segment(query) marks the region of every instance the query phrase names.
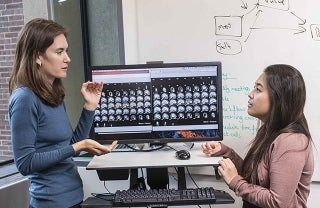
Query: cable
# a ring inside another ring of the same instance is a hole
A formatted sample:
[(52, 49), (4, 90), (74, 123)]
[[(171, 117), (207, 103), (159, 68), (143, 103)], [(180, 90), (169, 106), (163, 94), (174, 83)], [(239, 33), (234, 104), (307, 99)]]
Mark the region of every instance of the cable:
[[(184, 147), (185, 146), (190, 150), (194, 147), (194, 143), (191, 143), (191, 145), (187, 145), (187, 143), (184, 143)], [(165, 146), (170, 148), (171, 149), (176, 150), (174, 151), (178, 151), (178, 150), (171, 146), (167, 144)], [(189, 144), (189, 143), (188, 142), (188, 144)]]
[[(156, 147), (157, 148), (143, 149), (138, 149), (133, 147), (128, 144), (124, 144), (126, 147), (134, 151), (139, 152), (148, 152), (155, 151), (165, 148), (163, 147), (167, 147), (175, 151), (179, 151), (178, 150), (171, 146), (166, 143), (164, 144), (162, 144)], [(187, 145), (188, 148), (191, 149), (194, 147), (194, 143), (193, 143), (189, 146)], [(156, 145), (151, 145), (154, 146)]]
[(107, 201), (113, 201), (114, 199), (114, 194), (112, 193), (91, 193), (91, 194), (93, 197), (101, 199)]
[(165, 144), (165, 146), (170, 148), (171, 149), (175, 151), (179, 151), (178, 150), (167, 144)]
[(125, 144), (125, 146), (133, 150), (133, 151), (140, 152), (149, 152), (159, 150), (168, 145), (165, 144), (160, 146), (156, 148), (152, 148), (144, 150), (145, 149), (137, 149), (127, 144)]
[(103, 181), (104, 187), (107, 191), (109, 193), (111, 193), (108, 189), (106, 185), (106, 181)]
[(188, 175), (196, 187), (199, 188), (199, 187), (192, 176), (190, 172), (188, 167), (184, 168), (187, 170), (188, 174)]
[[(187, 169), (188, 175), (194, 184), (197, 188), (200, 188), (192, 176), (190, 172), (188, 167), (185, 167), (186, 171)], [(200, 208), (202, 207), (200, 205), (196, 205)], [(207, 205), (211, 208), (211, 205), (209, 204)]]

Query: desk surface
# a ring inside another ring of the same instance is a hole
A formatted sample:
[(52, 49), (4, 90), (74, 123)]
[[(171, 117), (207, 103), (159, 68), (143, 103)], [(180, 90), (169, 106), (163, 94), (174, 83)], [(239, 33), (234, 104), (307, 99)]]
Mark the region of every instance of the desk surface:
[[(174, 167), (197, 166), (211, 166), (218, 165), (218, 161), (223, 157), (209, 157), (205, 155), (202, 151), (201, 144), (196, 143), (192, 149), (188, 150), (191, 155), (190, 159), (186, 160), (180, 160), (175, 157), (175, 150), (171, 149), (167, 150), (157, 150), (149, 152), (113, 152), (100, 156), (94, 156), (87, 166), (86, 168), (89, 170), (119, 169), (125, 168), (137, 168), (160, 167)], [(179, 142), (180, 146), (176, 146), (179, 144), (171, 144), (169, 145), (178, 150), (182, 149), (186, 149), (186, 147), (182, 148), (183, 147)]]

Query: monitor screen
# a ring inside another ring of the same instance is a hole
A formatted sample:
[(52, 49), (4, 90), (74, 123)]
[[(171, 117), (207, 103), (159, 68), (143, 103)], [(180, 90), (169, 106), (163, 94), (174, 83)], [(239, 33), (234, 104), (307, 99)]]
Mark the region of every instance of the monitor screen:
[(93, 124), (93, 138), (103, 144), (111, 143), (115, 139), (119, 143), (129, 144), (148, 143), (190, 142), (215, 140), (220, 142), (223, 138), (222, 107), (222, 85), (221, 62), (192, 62), (188, 63), (141, 64), (135, 65), (115, 65), (91, 67), (90, 72), (92, 81), (104, 82), (103, 90), (99, 105), (95, 112)]

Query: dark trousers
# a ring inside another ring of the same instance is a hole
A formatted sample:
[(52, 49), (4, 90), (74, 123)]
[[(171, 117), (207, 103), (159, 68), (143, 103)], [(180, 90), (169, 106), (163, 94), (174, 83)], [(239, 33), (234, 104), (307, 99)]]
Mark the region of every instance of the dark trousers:
[[(78, 204), (71, 207), (69, 208), (81, 208), (81, 204), (82, 202)], [(34, 207), (30, 205), (29, 204), (29, 208), (36, 208)]]

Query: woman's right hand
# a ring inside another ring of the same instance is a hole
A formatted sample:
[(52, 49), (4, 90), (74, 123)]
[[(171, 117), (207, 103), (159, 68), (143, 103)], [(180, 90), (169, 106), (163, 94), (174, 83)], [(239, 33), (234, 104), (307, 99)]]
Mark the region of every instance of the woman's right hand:
[(117, 141), (113, 141), (112, 144), (108, 145), (108, 146), (100, 144), (100, 143), (91, 139), (84, 139), (84, 140), (77, 142), (72, 145), (76, 153), (80, 152), (81, 151), (85, 151), (94, 155), (102, 155), (108, 153), (110, 153), (115, 147), (117, 143)]
[(220, 151), (221, 149), (221, 143), (219, 142), (214, 141), (211, 141), (207, 142), (203, 144), (202, 145), (203, 153), (209, 156), (211, 156)]

